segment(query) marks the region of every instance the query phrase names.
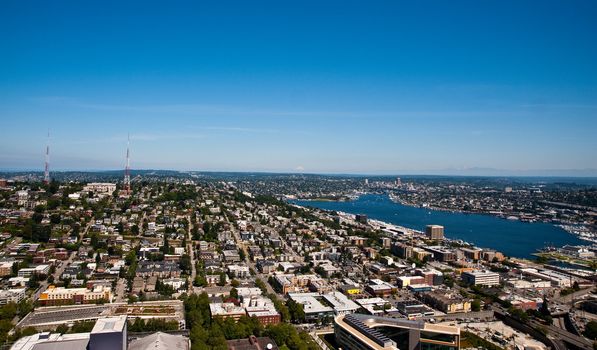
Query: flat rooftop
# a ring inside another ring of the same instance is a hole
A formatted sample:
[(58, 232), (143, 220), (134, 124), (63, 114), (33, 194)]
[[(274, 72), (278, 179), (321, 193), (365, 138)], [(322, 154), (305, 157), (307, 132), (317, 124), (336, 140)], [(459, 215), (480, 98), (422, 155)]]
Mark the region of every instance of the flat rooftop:
[(97, 320), (91, 332), (93, 334), (122, 332), (125, 327), (127, 318), (125, 314), (123, 316), (107, 318), (101, 318)]

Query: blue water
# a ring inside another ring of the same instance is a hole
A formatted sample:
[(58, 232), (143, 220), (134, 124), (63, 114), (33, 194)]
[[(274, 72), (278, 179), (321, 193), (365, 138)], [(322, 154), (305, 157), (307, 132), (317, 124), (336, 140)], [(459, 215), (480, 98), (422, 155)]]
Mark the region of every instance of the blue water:
[(414, 229), (423, 231), (426, 225), (431, 224), (444, 225), (446, 238), (461, 239), (480, 247), (496, 249), (509, 256), (523, 258), (532, 258), (531, 254), (548, 244), (559, 246), (567, 244), (583, 244), (582, 240), (558, 227), (547, 223), (529, 223), (507, 220), (488, 215), (457, 213), (442, 211), (437, 211), (416, 207), (406, 206), (392, 201), (385, 195), (365, 195), (356, 200), (347, 202), (293, 201), (293, 203), (304, 206), (310, 206), (328, 210), (341, 211), (354, 214), (365, 214), (370, 218)]

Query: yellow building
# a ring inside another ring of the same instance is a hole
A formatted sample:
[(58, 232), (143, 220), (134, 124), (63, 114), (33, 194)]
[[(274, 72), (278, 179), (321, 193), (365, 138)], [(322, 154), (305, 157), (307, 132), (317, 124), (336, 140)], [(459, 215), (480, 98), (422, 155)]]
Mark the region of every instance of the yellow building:
[(362, 294), (362, 289), (359, 287), (354, 285), (346, 284), (348, 285), (344, 285), (340, 286), (340, 290), (345, 294), (350, 295), (357, 295)]
[(108, 302), (112, 302), (112, 292), (110, 287), (98, 285), (91, 290), (86, 288), (70, 288), (56, 287), (52, 285), (48, 287), (48, 289), (41, 294), (38, 300), (44, 306), (71, 304), (85, 304), (96, 303), (102, 300)]

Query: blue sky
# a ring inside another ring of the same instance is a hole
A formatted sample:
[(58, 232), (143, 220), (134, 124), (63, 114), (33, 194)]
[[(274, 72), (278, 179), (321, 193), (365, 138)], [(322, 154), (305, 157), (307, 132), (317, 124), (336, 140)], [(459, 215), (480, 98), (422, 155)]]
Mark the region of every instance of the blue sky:
[(0, 169), (42, 169), (47, 128), (51, 131), (51, 161), (53, 169), (117, 169), (123, 167), (127, 133), (131, 134), (132, 168), (347, 173), (449, 173), (471, 168), (494, 168), (513, 173), (548, 174), (547, 169), (597, 169), (597, 44), (597, 1), (374, 1), (168, 2), (160, 2), (2, 1), (0, 5), (0, 125)]

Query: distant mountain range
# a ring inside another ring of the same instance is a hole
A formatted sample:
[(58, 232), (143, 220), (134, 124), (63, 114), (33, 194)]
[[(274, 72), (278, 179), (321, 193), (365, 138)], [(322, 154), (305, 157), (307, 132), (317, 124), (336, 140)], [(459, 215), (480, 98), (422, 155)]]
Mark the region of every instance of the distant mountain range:
[[(388, 173), (390, 172), (352, 173), (332, 173), (318, 172), (306, 173), (312, 175), (331, 175), (354, 176), (391, 176), (410, 175), (471, 176), (517, 176), (574, 177), (597, 177), (597, 169), (588, 168), (586, 169), (540, 169), (520, 170), (489, 168), (473, 167), (471, 168), (453, 168), (430, 170), (405, 170)], [(215, 175), (232, 174), (306, 174), (297, 172), (253, 171), (210, 171), (188, 170), (153, 169), (139, 169), (133, 170), (141, 174), (155, 173), (163, 175), (165, 174), (198, 173)], [(78, 169), (77, 169), (75, 170), (56, 170), (51, 172), (64, 173), (80, 173), (113, 174), (122, 173), (123, 170)], [(32, 174), (41, 173), (41, 170), (33, 169), (0, 168), (0, 174), (5, 173), (15, 174), (16, 173), (22, 173)]]
[[(556, 169), (534, 170), (509, 170), (492, 168), (472, 167), (459, 169), (420, 170), (398, 171), (393, 174), (385, 173), (353, 174), (337, 173), (298, 173), (282, 172), (228, 171), (187, 171), (152, 169), (131, 169), (131, 175), (151, 175), (161, 177), (171, 176), (176, 177), (184, 177), (193, 174), (203, 177), (216, 178), (223, 178), (251, 176), (289, 176), (293, 175), (308, 176), (332, 176), (355, 177), (368, 177), (379, 178), (402, 176), (415, 177), (436, 176), (493, 177), (517, 177), (550, 178), (597, 178), (597, 169)], [(124, 170), (58, 170), (51, 173), (61, 176), (86, 176), (93, 175), (103, 177), (121, 177)], [(12, 169), (0, 169), (0, 177), (9, 177), (21, 175), (43, 176), (43, 172), (38, 170)]]
[(521, 170), (511, 170), (491, 168), (472, 167), (470, 168), (433, 170), (429, 171), (422, 171), (404, 172), (409, 174), (426, 175), (446, 175), (469, 176), (530, 176), (535, 177), (539, 176), (544, 177), (597, 177), (597, 169), (543, 169)]

